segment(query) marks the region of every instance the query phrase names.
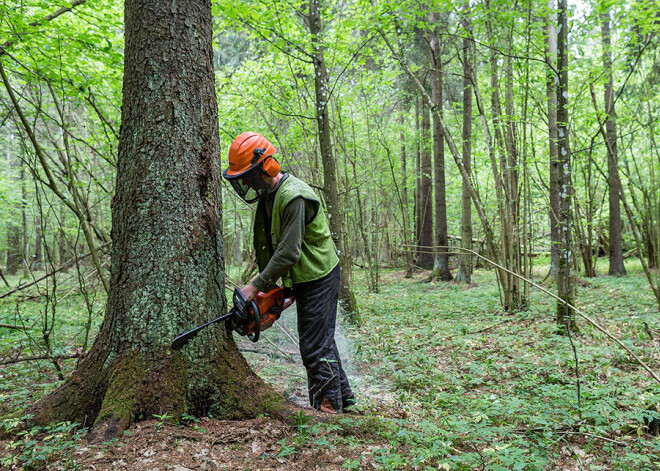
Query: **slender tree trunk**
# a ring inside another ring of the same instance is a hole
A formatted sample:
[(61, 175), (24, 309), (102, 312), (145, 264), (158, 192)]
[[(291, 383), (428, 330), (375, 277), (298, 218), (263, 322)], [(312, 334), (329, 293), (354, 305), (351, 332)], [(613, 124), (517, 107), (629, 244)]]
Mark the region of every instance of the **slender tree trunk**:
[(619, 177), (617, 147), (616, 116), (613, 93), (613, 78), (611, 54), (610, 12), (601, 12), (603, 55), (603, 65), (608, 80), (604, 90), (606, 115), (605, 122), (606, 134), (607, 138), (609, 206), (609, 228), (610, 240), (609, 263), (608, 275), (625, 275), (626, 271), (623, 260), (622, 237), (622, 224), (621, 220), (619, 196), (622, 189)]
[[(499, 72), (498, 59), (495, 53), (495, 48), (490, 48), (491, 95), (494, 147), (489, 140), (489, 153), (497, 197), (498, 211), (500, 219), (502, 256), (502, 261), (509, 272), (505, 272), (500, 280), (502, 289), (503, 305), (506, 310), (514, 310), (522, 308), (526, 304), (520, 286), (520, 279), (511, 273), (521, 273), (520, 258), (520, 240), (518, 226), (519, 220), (518, 199), (517, 149), (513, 117), (514, 111), (512, 93), (512, 72), (511, 55), (508, 56), (505, 67), (506, 81), (506, 114), (502, 110), (502, 103), (500, 97)], [(498, 38), (493, 34), (492, 22), (489, 17), (486, 21), (486, 30), (492, 45), (497, 48)], [(490, 11), (490, 1), (486, 0), (486, 4)], [(500, 156), (498, 169), (496, 154)], [(511, 38), (509, 38), (509, 50), (511, 47)], [(481, 119), (485, 126), (485, 117)]]
[(329, 214), (331, 234), (336, 245), (342, 264), (342, 272), (339, 298), (346, 317), (351, 323), (359, 325), (361, 321), (356, 300), (351, 288), (352, 270), (350, 260), (344, 246), (341, 224), (341, 212), (337, 179), (337, 168), (336, 159), (332, 147), (328, 107), (330, 89), (328, 85), (328, 75), (324, 59), (324, 48), (322, 38), (321, 11), (321, 0), (310, 0), (309, 7), (309, 26), (313, 51), (316, 100), (315, 106), (319, 137), (319, 144), (322, 160), (324, 180), (324, 190)]
[(64, 205), (60, 205), (60, 216), (58, 221), (59, 225), (57, 231), (56, 242), (57, 246), (58, 256), (57, 262), (59, 266), (62, 266), (71, 258), (66, 237), (65, 229), (66, 225), (66, 210)]
[[(21, 265), (21, 234), (20, 227), (14, 221), (15, 216), (14, 211), (10, 211), (6, 223), (7, 240), (6, 261), (6, 270), (8, 275), (15, 275), (18, 271)], [(9, 134), (7, 141), (6, 157), (7, 173), (7, 181), (11, 183), (14, 179), (12, 169), (13, 163), (11, 146), (13, 138), (13, 134)], [(15, 210), (21, 210), (16, 205), (12, 205)]]
[(401, 165), (401, 188), (402, 210), (403, 237), (404, 245), (405, 267), (405, 277), (409, 279), (412, 275), (413, 266), (412, 251), (410, 246), (409, 215), (407, 181), (407, 159), (405, 135), (404, 129), (405, 123), (405, 113), (403, 107), (400, 111), (400, 125), (401, 153), (400, 157)]
[[(571, 203), (573, 191), (571, 179), (571, 156), (569, 144), (568, 81), (568, 19), (567, 0), (559, 0), (558, 23), (558, 60), (559, 82), (557, 100), (558, 143), (559, 183), (558, 243), (559, 251), (557, 285), (559, 298), (572, 305), (574, 293), (572, 281), (571, 260), (571, 222), (572, 208)], [(557, 302), (557, 322), (560, 329), (576, 330), (575, 312), (562, 302)]]
[(547, 79), (547, 96), (548, 118), (549, 144), (549, 195), (550, 209), (549, 213), (550, 219), (550, 244), (551, 262), (548, 275), (550, 284), (556, 279), (558, 267), (558, 254), (559, 246), (558, 232), (559, 194), (558, 188), (559, 172), (559, 162), (557, 156), (557, 89), (558, 79), (556, 71), (557, 41), (557, 35), (554, 23), (555, 0), (548, 0), (548, 18), (546, 18), (546, 30), (547, 40), (546, 47)]
[(7, 221), (7, 241), (6, 264), (6, 271), (8, 275), (16, 275), (21, 266), (22, 259), (21, 252), (21, 228), (10, 220)]
[(112, 207), (112, 254), (110, 288), (104, 321), (93, 347), (67, 382), (28, 410), (38, 424), (68, 420), (95, 426), (97, 437), (103, 441), (118, 434), (133, 421), (166, 413), (178, 420), (184, 412), (196, 415), (212, 414), (218, 418), (256, 417), (259, 413), (277, 413), (283, 400), (256, 376), (240, 354), (230, 334), (221, 325), (208, 328), (181, 351), (171, 351), (170, 342), (177, 334), (225, 312), (221, 187), (221, 168), (211, 40), (211, 1), (169, 4), (153, 0), (127, 0), (125, 4), (125, 57), (122, 111), (115, 196)]
[(420, 104), (421, 100), (416, 97), (415, 102), (415, 173), (414, 208), (415, 234), (415, 252), (414, 250), (415, 260), (420, 256), (419, 246), (421, 238), (421, 206), (420, 202), (421, 196), (421, 163), (422, 133), (420, 124), (421, 108)]
[[(472, 93), (471, 80), (472, 42), (468, 36), (463, 41), (463, 116), (462, 139), (463, 143), (462, 152), (463, 162), (467, 175), (471, 175), (471, 149), (472, 127)], [(472, 251), (472, 236), (471, 205), (470, 182), (462, 179), (461, 247)], [(456, 278), (457, 282), (471, 283), (472, 269), (472, 256), (468, 253), (462, 253), (459, 258), (458, 272)], [(462, 22), (466, 32), (471, 30), (467, 12)]]
[(28, 278), (31, 264), (30, 261), (31, 258), (29, 246), (29, 229), (27, 209), (27, 201), (28, 197), (27, 192), (27, 187), (25, 167), (25, 162), (21, 159), (20, 170), (21, 194), (21, 205), (20, 203), (21, 212), (22, 230), (21, 259), (23, 271), (23, 278)]
[[(444, 136), (435, 112), (433, 118), (434, 181), (435, 193), (435, 241), (438, 248), (435, 254), (433, 269), (430, 279), (439, 279), (443, 281), (451, 281), (453, 277), (449, 268), (449, 256), (447, 247), (448, 243), (445, 167), (444, 152)], [(432, 33), (430, 43), (432, 62), (431, 80), (432, 86), (432, 99), (439, 113), (442, 113), (443, 103), (443, 95), (442, 54), (437, 35)], [(440, 16), (434, 12), (429, 15), (432, 28), (437, 25)]]
[(432, 269), (434, 264), (433, 245), (433, 228), (432, 174), (432, 163), (430, 147), (431, 142), (430, 137), (430, 120), (428, 107), (422, 102), (422, 131), (421, 135), (420, 190), (420, 226), (419, 255), (417, 259), (416, 265), (423, 269)]
[(43, 261), (42, 250), (43, 241), (42, 240), (41, 224), (41, 220), (40, 216), (36, 216), (35, 221), (35, 244), (34, 257), (33, 270), (41, 270)]

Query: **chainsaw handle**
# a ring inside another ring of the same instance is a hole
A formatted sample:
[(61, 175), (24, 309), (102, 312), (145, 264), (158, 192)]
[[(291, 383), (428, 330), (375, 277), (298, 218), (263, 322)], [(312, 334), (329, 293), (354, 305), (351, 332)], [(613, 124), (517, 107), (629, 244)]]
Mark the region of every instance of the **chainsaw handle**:
[(289, 296), (284, 298), (283, 304), (282, 307), (282, 311), (283, 311), (292, 305), (295, 301), (295, 296), (296, 295), (292, 294)]
[(248, 334), (248, 338), (253, 342), (258, 342), (260, 336), (261, 326), (261, 318), (259, 308), (255, 301), (250, 301), (250, 306), (253, 312), (254, 316), (255, 325), (254, 330), (255, 330), (254, 334)]

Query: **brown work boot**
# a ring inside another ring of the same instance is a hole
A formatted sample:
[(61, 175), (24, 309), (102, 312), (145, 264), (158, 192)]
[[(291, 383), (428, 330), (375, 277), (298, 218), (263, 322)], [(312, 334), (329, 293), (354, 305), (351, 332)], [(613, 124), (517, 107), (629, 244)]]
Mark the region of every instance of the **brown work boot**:
[(333, 407), (327, 397), (328, 396), (324, 396), (324, 398), (320, 406), (320, 411), (323, 412), (332, 414), (336, 414), (337, 412)]

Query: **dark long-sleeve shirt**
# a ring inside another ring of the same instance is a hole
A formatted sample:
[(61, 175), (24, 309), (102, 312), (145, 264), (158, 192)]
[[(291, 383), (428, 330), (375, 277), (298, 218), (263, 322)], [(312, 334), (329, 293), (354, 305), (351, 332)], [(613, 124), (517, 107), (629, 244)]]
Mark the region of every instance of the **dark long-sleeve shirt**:
[[(260, 291), (265, 292), (276, 283), (278, 279), (286, 275), (289, 269), (300, 260), (302, 243), (305, 232), (305, 227), (315, 217), (317, 210), (316, 203), (300, 197), (294, 199), (285, 207), (281, 218), (280, 237), (277, 247), (267, 265), (251, 283)], [(289, 176), (285, 173), (265, 202), (266, 213), (269, 220), (272, 216), (272, 212), (275, 196), (280, 186)], [(270, 231), (270, 222), (266, 225)]]

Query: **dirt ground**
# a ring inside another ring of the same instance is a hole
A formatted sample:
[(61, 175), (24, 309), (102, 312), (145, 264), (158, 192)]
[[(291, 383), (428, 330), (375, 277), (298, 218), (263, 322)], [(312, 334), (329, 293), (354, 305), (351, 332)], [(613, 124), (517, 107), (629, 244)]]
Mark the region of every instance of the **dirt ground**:
[[(185, 425), (173, 425), (155, 418), (132, 425), (123, 436), (105, 444), (91, 444), (83, 437), (76, 449), (47, 464), (45, 468), (36, 467), (31, 469), (66, 470), (179, 470), (306, 470), (376, 469), (373, 450), (382, 446), (371, 440), (341, 440), (341, 434), (354, 435), (354, 430), (328, 432), (319, 426), (312, 435), (306, 432), (316, 423), (331, 422), (340, 418), (315, 411), (308, 406), (305, 371), (298, 353), (294, 306), (258, 345), (239, 338), (239, 347), (257, 373), (274, 386), (288, 400), (291, 417), (288, 422), (266, 417), (245, 421), (227, 421), (204, 418), (189, 422)], [(357, 386), (360, 382), (359, 366), (352, 361), (350, 343), (340, 330), (336, 336), (350, 380)], [(5, 451), (8, 440), (0, 440), (0, 458)], [(46, 434), (41, 434), (35, 437), (40, 447)], [(20, 466), (6, 467), (0, 466), (0, 470), (19, 470)], [(397, 408), (391, 404), (390, 411), (393, 416), (397, 416)], [(385, 408), (385, 404), (379, 404), (378, 409)], [(345, 416), (358, 418), (354, 413)]]
[[(310, 442), (285, 457), (286, 449), (280, 442), (296, 433), (296, 427), (266, 417), (242, 422), (216, 420), (205, 418), (193, 426), (181, 427), (158, 423), (153, 420), (142, 422), (131, 428), (129, 433), (113, 444), (102, 446), (84, 446), (73, 453), (72, 461), (82, 469), (89, 470), (245, 470), (340, 470), (347, 459), (359, 460), (361, 469), (377, 468), (371, 461), (367, 450), (323, 447)], [(68, 469), (64, 466), (56, 465), (49, 469)]]

